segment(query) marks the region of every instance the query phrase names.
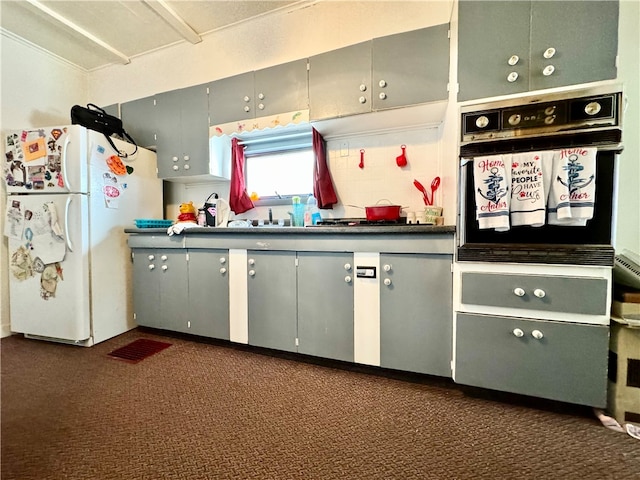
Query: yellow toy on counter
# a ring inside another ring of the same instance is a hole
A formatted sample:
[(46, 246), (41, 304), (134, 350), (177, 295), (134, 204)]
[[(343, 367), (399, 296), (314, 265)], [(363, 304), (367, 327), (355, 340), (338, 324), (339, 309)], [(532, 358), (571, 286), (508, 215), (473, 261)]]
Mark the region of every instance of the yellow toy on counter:
[(182, 223), (183, 222), (197, 223), (196, 214), (196, 209), (194, 206), (192, 201), (186, 203), (181, 203), (179, 209), (180, 213), (177, 221)]

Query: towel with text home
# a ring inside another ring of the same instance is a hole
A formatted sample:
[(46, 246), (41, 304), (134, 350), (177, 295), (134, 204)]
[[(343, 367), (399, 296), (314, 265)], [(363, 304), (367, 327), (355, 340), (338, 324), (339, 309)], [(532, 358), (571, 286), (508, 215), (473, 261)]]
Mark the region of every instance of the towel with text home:
[(507, 231), (510, 227), (509, 217), (510, 207), (510, 191), (511, 155), (494, 155), (492, 156), (474, 158), (473, 165), (476, 208), (476, 216), (480, 229), (486, 229), (493, 228), (497, 231)]

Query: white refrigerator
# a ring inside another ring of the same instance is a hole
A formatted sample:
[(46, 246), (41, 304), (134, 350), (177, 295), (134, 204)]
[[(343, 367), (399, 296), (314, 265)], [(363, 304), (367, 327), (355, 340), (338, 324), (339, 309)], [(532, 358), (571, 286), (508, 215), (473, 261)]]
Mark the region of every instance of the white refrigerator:
[[(28, 337), (86, 346), (90, 346), (134, 328), (132, 297), (132, 264), (124, 228), (135, 226), (135, 218), (159, 219), (163, 217), (162, 182), (157, 176), (156, 153), (140, 148), (134, 156), (120, 159), (103, 135), (76, 125), (12, 131), (6, 133), (3, 178), (6, 185), (7, 199), (4, 235), (8, 237), (10, 311), (11, 331)], [(133, 145), (113, 139), (118, 149), (133, 153)]]

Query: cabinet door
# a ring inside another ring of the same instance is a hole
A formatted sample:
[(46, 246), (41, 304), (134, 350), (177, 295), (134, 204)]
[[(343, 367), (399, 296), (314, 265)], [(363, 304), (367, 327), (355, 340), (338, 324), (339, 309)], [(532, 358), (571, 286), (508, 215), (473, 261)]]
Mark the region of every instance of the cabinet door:
[(155, 96), (156, 102), (157, 128), (157, 146), (158, 168), (160, 178), (171, 178), (205, 174), (209, 174), (209, 152), (208, 111), (207, 88), (205, 84), (192, 87), (162, 93)]
[(177, 90), (163, 93), (156, 95), (156, 135), (158, 174), (159, 178), (169, 178), (178, 177), (182, 175), (184, 164), (180, 134), (181, 110), (180, 96)]
[(179, 90), (180, 112), (180, 134), (183, 158), (188, 157), (184, 164), (182, 172), (184, 176), (209, 174), (209, 130), (207, 85), (197, 85)]
[(373, 76), (372, 81), (373, 97), (372, 101), (374, 110), (379, 110), (423, 103), (439, 100), (446, 100), (448, 96), (447, 86), (449, 75), (449, 24), (436, 26), (374, 39), (372, 48), (373, 60)]
[(130, 134), (139, 146), (146, 147), (156, 145), (155, 135), (156, 127), (156, 119), (157, 117), (155, 105), (155, 96), (143, 98), (123, 103), (120, 107), (121, 117), (125, 131)]
[(230, 338), (229, 311), (229, 284), (228, 261), (228, 250), (190, 250), (188, 267), (189, 285), (188, 291), (189, 299), (189, 319), (188, 332), (197, 335), (227, 340)]
[(296, 351), (296, 279), (295, 252), (279, 251), (248, 251), (248, 343), (252, 345), (286, 351)]
[[(530, 13), (531, 1), (486, 1), (460, 0), (458, 18), (459, 24), (458, 56), (459, 101), (524, 92), (528, 90)], [(509, 65), (509, 59), (515, 55), (520, 59), (515, 65)], [(511, 83), (507, 79), (513, 71), (519, 76)], [(566, 23), (571, 23), (571, 16), (563, 18)]]
[(452, 298), (452, 257), (448, 255), (410, 254), (381, 254), (380, 261), (382, 268), (380, 275), (380, 356), (382, 367), (451, 377), (452, 323), (453, 319)]
[[(606, 405), (608, 346), (608, 326), (585, 325), (492, 316), (458, 314), (456, 325), (456, 349), (455, 382), (463, 384), (585, 405), (602, 407)], [(542, 338), (534, 338), (533, 331), (541, 332)]]
[[(530, 89), (534, 90), (611, 79), (615, 79), (617, 75), (616, 62), (618, 35), (618, 1), (556, 1), (552, 2), (534, 1), (532, 5), (531, 20), (531, 58)], [(555, 49), (555, 53), (549, 58), (545, 58), (545, 52), (551, 48)], [(551, 66), (555, 70), (547, 76), (542, 72)]]
[(134, 303), (136, 314), (136, 320), (139, 325), (176, 331), (186, 331), (189, 305), (186, 300), (188, 293), (187, 265), (186, 254), (182, 251), (166, 251), (155, 249), (135, 249), (134, 254), (134, 284)]
[[(352, 272), (353, 258), (352, 253), (318, 252), (298, 252), (297, 284), (298, 288), (298, 325), (299, 353), (352, 362), (354, 358), (354, 300)], [(349, 265), (349, 270), (344, 266)]]
[(210, 125), (219, 125), (234, 121), (244, 121), (255, 117), (254, 100), (254, 72), (248, 72), (242, 74), (214, 81), (209, 84), (209, 109)]
[(367, 112), (371, 111), (371, 41), (361, 43), (314, 56), (309, 59), (309, 91), (310, 119), (317, 120)]
[(156, 264), (157, 252), (152, 249), (133, 249), (133, 283), (132, 288), (134, 309), (137, 325), (158, 328), (164, 328), (160, 308), (160, 279), (161, 271)]
[(308, 110), (308, 87), (307, 60), (303, 59), (260, 70), (254, 72), (255, 85), (254, 89), (255, 105), (255, 117), (274, 115), (299, 110)]

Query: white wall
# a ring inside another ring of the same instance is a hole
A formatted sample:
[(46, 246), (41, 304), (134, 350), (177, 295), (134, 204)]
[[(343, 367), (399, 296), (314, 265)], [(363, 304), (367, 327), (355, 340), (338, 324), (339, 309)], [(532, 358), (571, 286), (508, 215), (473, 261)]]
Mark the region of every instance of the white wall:
[[(10, 129), (70, 124), (70, 107), (75, 104), (86, 104), (88, 97), (88, 74), (49, 54), (45, 53), (33, 46), (2, 32), (0, 36), (0, 52), (2, 63), (0, 82), (0, 129), (3, 133)], [(2, 336), (6, 335), (9, 330), (8, 280), (9, 270), (7, 255), (7, 240), (4, 234), (4, 216), (6, 201), (6, 194), (4, 182), (0, 182), (2, 191), (0, 197), (0, 325)], [(4, 135), (0, 143), (1, 159), (5, 157)]]
[(616, 250), (628, 249), (640, 254), (640, 2), (636, 0), (622, 0), (620, 4), (619, 53), (618, 76), (624, 83), (625, 91), (628, 98), (628, 105), (624, 115), (624, 123), (623, 138), (624, 150), (620, 157), (619, 180), (619, 202), (615, 244)]

